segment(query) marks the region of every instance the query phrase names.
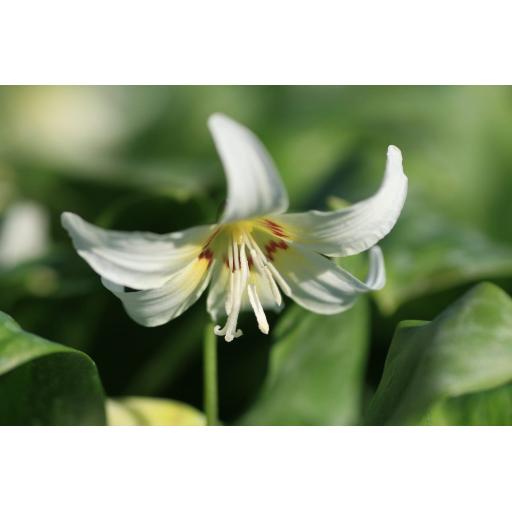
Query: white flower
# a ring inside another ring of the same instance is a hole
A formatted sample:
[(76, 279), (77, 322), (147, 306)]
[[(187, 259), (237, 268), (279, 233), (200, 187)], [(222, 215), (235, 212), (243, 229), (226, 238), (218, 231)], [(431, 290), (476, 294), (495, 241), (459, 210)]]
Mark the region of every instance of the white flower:
[[(229, 341), (243, 334), (237, 326), (239, 312), (252, 307), (260, 329), (264, 334), (270, 332), (264, 309), (281, 309), (283, 293), (308, 310), (322, 314), (335, 314), (350, 308), (359, 294), (382, 288), (386, 280), (381, 250), (375, 244), (389, 233), (399, 217), (407, 192), (407, 179), (403, 172), (401, 151), (389, 145), (385, 175), (380, 188), (374, 196), (339, 211), (329, 212), (310, 211), (305, 213), (287, 214), (288, 198), (270, 155), (252, 132), (224, 115), (215, 113), (209, 120), (209, 127), (224, 166), (228, 184), (227, 203), (219, 224), (200, 226), (165, 235), (139, 232), (131, 233), (105, 230), (92, 225), (71, 212), (62, 214), (62, 224), (71, 236), (76, 250), (102, 278), (102, 283), (122, 301), (127, 312), (136, 322), (146, 326), (157, 326), (174, 319), (196, 302), (211, 281), (206, 308), (215, 322), (227, 315), (224, 327), (215, 326), (215, 333)], [(362, 282), (327, 258), (357, 254), (368, 249), (371, 257), (366, 282)], [(125, 292), (125, 287), (138, 290)]]

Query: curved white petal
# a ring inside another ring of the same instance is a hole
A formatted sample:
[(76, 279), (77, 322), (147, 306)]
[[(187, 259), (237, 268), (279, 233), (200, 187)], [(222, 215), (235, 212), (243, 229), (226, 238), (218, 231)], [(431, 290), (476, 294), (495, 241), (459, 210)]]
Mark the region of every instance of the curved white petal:
[(67, 230), (77, 251), (98, 274), (110, 281), (139, 290), (145, 290), (162, 286), (172, 274), (184, 267), (198, 256), (204, 243), (214, 228), (213, 226), (202, 226), (164, 235), (142, 232), (127, 232), (106, 230), (88, 223), (75, 214), (66, 212), (61, 217), (63, 227)]
[(227, 202), (220, 222), (230, 222), (275, 213), (281, 213), (287, 210), (288, 204), (288, 197), (271, 157), (265, 148), (255, 135), (245, 127), (224, 115), (216, 113), (209, 117), (208, 123), (214, 142), (223, 164), (228, 186)]
[(332, 261), (308, 249), (292, 243), (286, 250), (280, 250), (275, 253), (273, 262), (276, 268), (291, 289), (290, 297), (304, 308), (319, 314), (333, 314), (341, 312), (351, 307), (358, 295), (382, 288), (385, 283), (385, 272), (382, 252), (378, 246), (373, 247), (369, 253), (369, 269), (366, 282), (361, 281), (345, 270), (339, 267)]
[(126, 292), (124, 287), (102, 277), (103, 285), (121, 300), (126, 311), (133, 320), (146, 327), (154, 327), (164, 324), (180, 315), (197, 301), (207, 286), (210, 278), (212, 268), (208, 264), (208, 260), (202, 259), (196, 259), (186, 267), (171, 276), (163, 286), (148, 290)]
[[(213, 272), (207, 300), (207, 310), (213, 321), (217, 322), (222, 318), (227, 316), (225, 306), (229, 288), (229, 278), (230, 272), (226, 265), (219, 264)], [(264, 310), (269, 311), (280, 311), (285, 304), (277, 305), (268, 281), (256, 271), (252, 270), (250, 274), (249, 282), (254, 284), (261, 304)], [(245, 290), (240, 311), (249, 311), (252, 309), (247, 290)]]
[(356, 254), (368, 249), (389, 233), (395, 224), (402, 210), (407, 193), (407, 178), (403, 172), (401, 151), (394, 146), (389, 146), (387, 156), (387, 163), (384, 178), (379, 190), (374, 196), (341, 210), (333, 212), (312, 211), (303, 213), (281, 215), (275, 218), (277, 222), (285, 227), (292, 239), (303, 244), (320, 253), (330, 256), (346, 256)]

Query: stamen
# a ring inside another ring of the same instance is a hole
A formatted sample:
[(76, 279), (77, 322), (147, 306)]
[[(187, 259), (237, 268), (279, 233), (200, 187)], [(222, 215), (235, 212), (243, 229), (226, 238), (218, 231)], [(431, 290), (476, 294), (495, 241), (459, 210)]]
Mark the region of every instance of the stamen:
[(247, 288), (249, 299), (254, 312), (258, 322), (258, 326), (261, 332), (268, 334), (269, 330), (269, 326), (260, 300), (257, 293), (256, 286), (253, 284), (249, 284)]
[(259, 273), (264, 277), (266, 277), (268, 284), (269, 285), (274, 299), (277, 305), (280, 306), (282, 302), (282, 298), (279, 289), (276, 284), (269, 269), (266, 266), (265, 260), (261, 256), (261, 252), (259, 253), (255, 250), (259, 248), (252, 238), (253, 237), (248, 237), (247, 240), (248, 244), (251, 248), (251, 255)]
[(233, 255), (234, 265), (234, 269), (237, 270), (240, 268), (240, 262), (238, 250), (238, 245), (234, 239), (233, 237), (232, 245)]
[(291, 289), (284, 279), (272, 263), (267, 260), (267, 265), (274, 278), (276, 280), (283, 291), (287, 296), (291, 296)]
[[(226, 334), (227, 329), (227, 325), (223, 328), (221, 328), (219, 324), (214, 327), (214, 334), (218, 336), (225, 336)], [(241, 329), (237, 329), (233, 336), (228, 339), (226, 335), (226, 341), (232, 341), (232, 339), (237, 338), (243, 335), (243, 333)]]
[(225, 310), (227, 315), (229, 315), (232, 309), (233, 302), (234, 280), (234, 264), (233, 251), (231, 246), (228, 251), (228, 267), (230, 271), (229, 281), (229, 288), (228, 293), (225, 304)]
[(269, 325), (254, 282), (249, 282), (251, 267), (254, 265), (257, 272), (268, 284), (275, 302), (278, 306), (282, 304), (282, 297), (280, 289), (287, 295), (292, 294), (289, 286), (271, 262), (271, 256), (279, 249), (284, 249), (288, 247), (284, 240), (277, 242), (271, 239), (266, 249), (269, 253), (268, 257), (248, 231), (239, 227), (231, 233), (227, 255), (224, 261), (230, 272), (229, 281), (225, 304), (227, 318), (224, 327), (216, 325), (213, 332), (219, 336), (224, 336), (225, 340), (229, 342), (243, 334), (242, 330), (237, 328), (238, 319), (245, 291), (246, 290), (252, 308), (255, 314), (260, 331), (268, 335)]
[(243, 334), (242, 330), (237, 329), (237, 323), (242, 301), (244, 291), (246, 287), (249, 272), (248, 263), (245, 251), (245, 242), (242, 238), (240, 249), (239, 250), (237, 241), (233, 236), (231, 247), (228, 256), (229, 267), (231, 271), (230, 280), (230, 287), (225, 305), (228, 316), (224, 329), (217, 325), (213, 331), (217, 335), (225, 337), (225, 340), (229, 342)]
[(282, 298), (280, 292), (270, 271), (261, 260), (261, 258), (254, 249), (251, 249), (251, 254), (257, 268), (257, 269), (262, 276), (266, 278), (271, 290), (274, 299), (277, 305), (280, 306), (282, 302)]
[(245, 240), (243, 238), (240, 253), (240, 262), (242, 273), (242, 282), (244, 282), (245, 283), (248, 277), (249, 269), (249, 265), (248, 260), (246, 256), (245, 246), (246, 246)]
[(229, 315), (232, 309), (233, 299), (234, 279), (234, 275), (230, 268), (229, 283), (229, 287), (227, 296), (225, 304), (225, 310), (227, 315)]
[(264, 263), (264, 267), (268, 269), (283, 291), (287, 296), (291, 296), (291, 289), (272, 263), (268, 260), (263, 252), (255, 241), (253, 237), (249, 235), (251, 242), (252, 247), (257, 251), (258, 255)]

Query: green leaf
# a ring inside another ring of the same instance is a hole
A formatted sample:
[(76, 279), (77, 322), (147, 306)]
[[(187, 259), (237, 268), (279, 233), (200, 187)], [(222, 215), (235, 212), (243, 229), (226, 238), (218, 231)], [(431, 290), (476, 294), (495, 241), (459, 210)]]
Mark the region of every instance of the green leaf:
[(24, 331), (7, 315), (0, 313), (0, 425), (105, 425), (104, 395), (102, 387), (94, 362), (82, 352), (48, 341)]
[(107, 412), (108, 424), (111, 426), (156, 426), (160, 425), (173, 426), (201, 426), (207, 424), (204, 415), (189, 405), (176, 401), (156, 398), (138, 397), (127, 397), (116, 400), (107, 399)]
[(321, 316), (308, 312), (297, 306), (292, 306), (279, 323), (275, 330), (276, 344), (272, 347), (269, 373), (259, 398), (238, 423), (253, 425), (341, 425), (358, 423), (360, 416), (362, 388), (368, 337), (367, 327), (368, 321), (367, 302), (361, 298), (353, 308), (339, 315)]
[(487, 282), (476, 286), (432, 321), (428, 323), (406, 321), (399, 324), (389, 351), (382, 378), (368, 411), (367, 423), (380, 425), (425, 424), (471, 424), (475, 425), (498, 424), (509, 424), (511, 420), (512, 383), (512, 299), (497, 287)]

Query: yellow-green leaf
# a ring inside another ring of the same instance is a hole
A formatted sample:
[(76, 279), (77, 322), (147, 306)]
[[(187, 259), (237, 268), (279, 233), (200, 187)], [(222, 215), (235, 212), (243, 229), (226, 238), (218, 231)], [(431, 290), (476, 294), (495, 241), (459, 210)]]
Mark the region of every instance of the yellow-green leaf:
[(204, 415), (189, 405), (176, 401), (164, 399), (143, 397), (127, 397), (114, 400), (112, 399), (107, 399), (107, 418), (109, 426), (201, 426), (206, 424)]

